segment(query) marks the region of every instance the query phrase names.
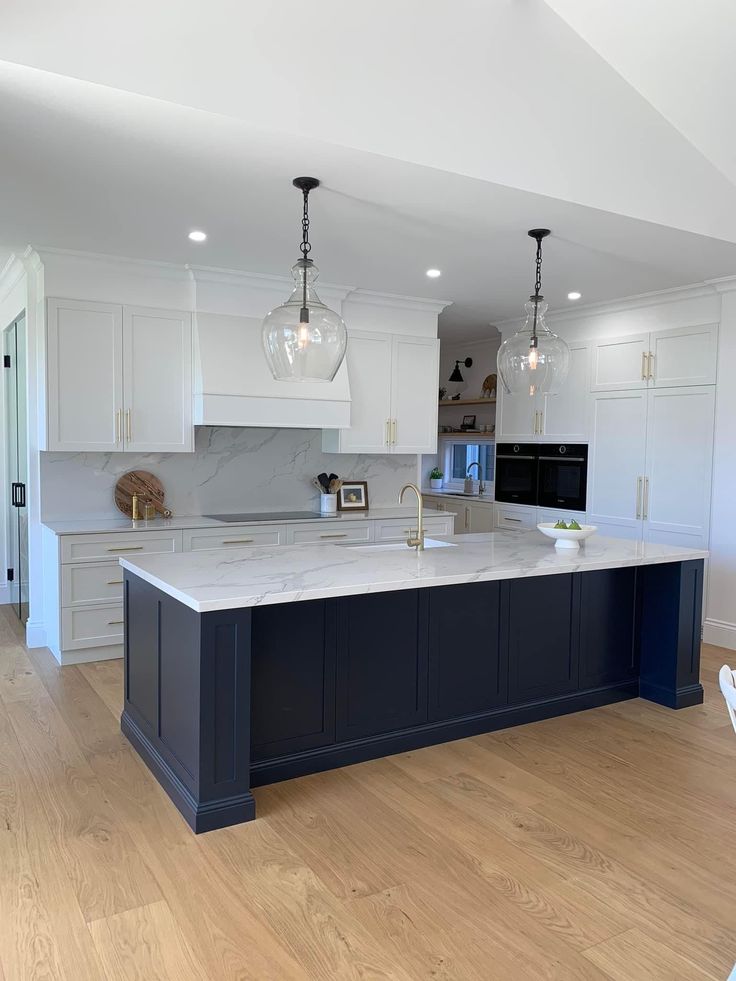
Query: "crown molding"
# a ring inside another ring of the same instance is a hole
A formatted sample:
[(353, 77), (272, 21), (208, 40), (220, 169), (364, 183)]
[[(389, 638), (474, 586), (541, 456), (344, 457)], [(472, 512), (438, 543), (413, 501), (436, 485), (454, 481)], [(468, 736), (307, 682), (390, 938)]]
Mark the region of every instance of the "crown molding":
[(706, 284), (712, 287), (716, 292), (721, 293), (736, 291), (736, 276), (730, 276), (706, 280)]
[(18, 284), (26, 273), (26, 267), (21, 257), (15, 253), (11, 254), (0, 272), (0, 301), (4, 300)]
[(99, 265), (113, 271), (123, 271), (128, 274), (151, 277), (152, 273), (160, 278), (187, 282), (191, 279), (186, 265), (148, 259), (144, 259), (52, 247), (39, 247), (34, 249), (42, 263), (65, 259), (76, 260), (82, 263), (91, 263)]
[(380, 292), (356, 288), (348, 297), (350, 303), (356, 302), (361, 304), (412, 310), (438, 314), (454, 301), (448, 300), (437, 300), (413, 296)]

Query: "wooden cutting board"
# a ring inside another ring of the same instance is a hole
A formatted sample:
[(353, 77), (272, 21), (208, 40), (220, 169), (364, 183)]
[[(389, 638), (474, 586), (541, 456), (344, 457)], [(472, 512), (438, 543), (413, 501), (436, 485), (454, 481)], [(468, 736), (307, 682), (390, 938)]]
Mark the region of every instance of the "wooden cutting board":
[(152, 503), (158, 515), (168, 517), (172, 515), (165, 505), (165, 494), (163, 486), (158, 478), (149, 472), (141, 470), (133, 470), (122, 475), (117, 481), (114, 493), (115, 503), (119, 510), (128, 517), (132, 517), (132, 498), (135, 493), (138, 497), (139, 511), (140, 518), (143, 516), (143, 507), (146, 500)]

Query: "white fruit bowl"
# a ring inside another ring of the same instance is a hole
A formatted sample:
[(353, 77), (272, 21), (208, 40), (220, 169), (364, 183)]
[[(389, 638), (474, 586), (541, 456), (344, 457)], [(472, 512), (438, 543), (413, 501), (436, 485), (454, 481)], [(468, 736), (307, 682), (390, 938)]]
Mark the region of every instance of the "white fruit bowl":
[(579, 549), (579, 543), (591, 535), (597, 530), (597, 526), (587, 525), (581, 525), (580, 530), (564, 529), (555, 528), (553, 522), (537, 523), (538, 530), (546, 536), (555, 540), (555, 547), (559, 549), (570, 549), (575, 550)]

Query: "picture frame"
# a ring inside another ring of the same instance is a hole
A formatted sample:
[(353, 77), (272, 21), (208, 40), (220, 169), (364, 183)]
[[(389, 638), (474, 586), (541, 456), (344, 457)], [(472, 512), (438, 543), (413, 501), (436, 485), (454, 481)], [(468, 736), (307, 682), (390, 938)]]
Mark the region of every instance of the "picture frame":
[(337, 505), (339, 511), (364, 511), (369, 509), (367, 481), (344, 481), (337, 494)]
[(461, 427), (461, 430), (474, 430), (476, 426), (476, 415), (464, 415)]

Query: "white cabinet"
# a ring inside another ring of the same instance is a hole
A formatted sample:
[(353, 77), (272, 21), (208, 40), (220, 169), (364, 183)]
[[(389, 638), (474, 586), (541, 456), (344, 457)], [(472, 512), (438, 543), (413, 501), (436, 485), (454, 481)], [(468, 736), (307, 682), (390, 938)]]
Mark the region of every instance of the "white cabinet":
[(49, 298), (47, 309), (47, 449), (53, 451), (192, 452), (194, 440), (192, 421), (192, 329), (190, 313)]
[(495, 503), (493, 507), (494, 513), (494, 527), (501, 530), (524, 531), (530, 531), (536, 527), (537, 519), (537, 508), (510, 504)]
[(347, 360), (351, 394), (351, 428), (323, 431), (323, 451), (339, 453), (391, 453), (414, 454), (435, 452), (437, 445), (437, 404), (439, 342), (436, 338), (355, 330), (349, 332)]
[(601, 534), (695, 547), (708, 545), (715, 395), (712, 385), (602, 394), (595, 397), (588, 495), (590, 523), (597, 525)]
[(588, 438), (588, 405), (589, 345), (585, 342), (572, 342), (570, 346), (570, 366), (567, 378), (558, 394), (532, 397), (520, 394), (510, 395), (500, 392), (499, 427), (499, 439), (505, 442), (532, 442), (538, 437), (540, 441), (583, 442)]
[(113, 451), (121, 448), (119, 443), (123, 405), (122, 307), (111, 304), (52, 299), (48, 301), (47, 342), (47, 449), (59, 451)]
[(192, 326), (190, 313), (142, 308), (124, 307), (123, 312), (123, 381), (125, 424), (125, 450), (129, 452), (193, 452), (192, 395), (193, 389), (192, 366)]
[(717, 325), (710, 324), (605, 339), (596, 343), (593, 352), (591, 380), (591, 391), (596, 392), (715, 384), (717, 361)]

